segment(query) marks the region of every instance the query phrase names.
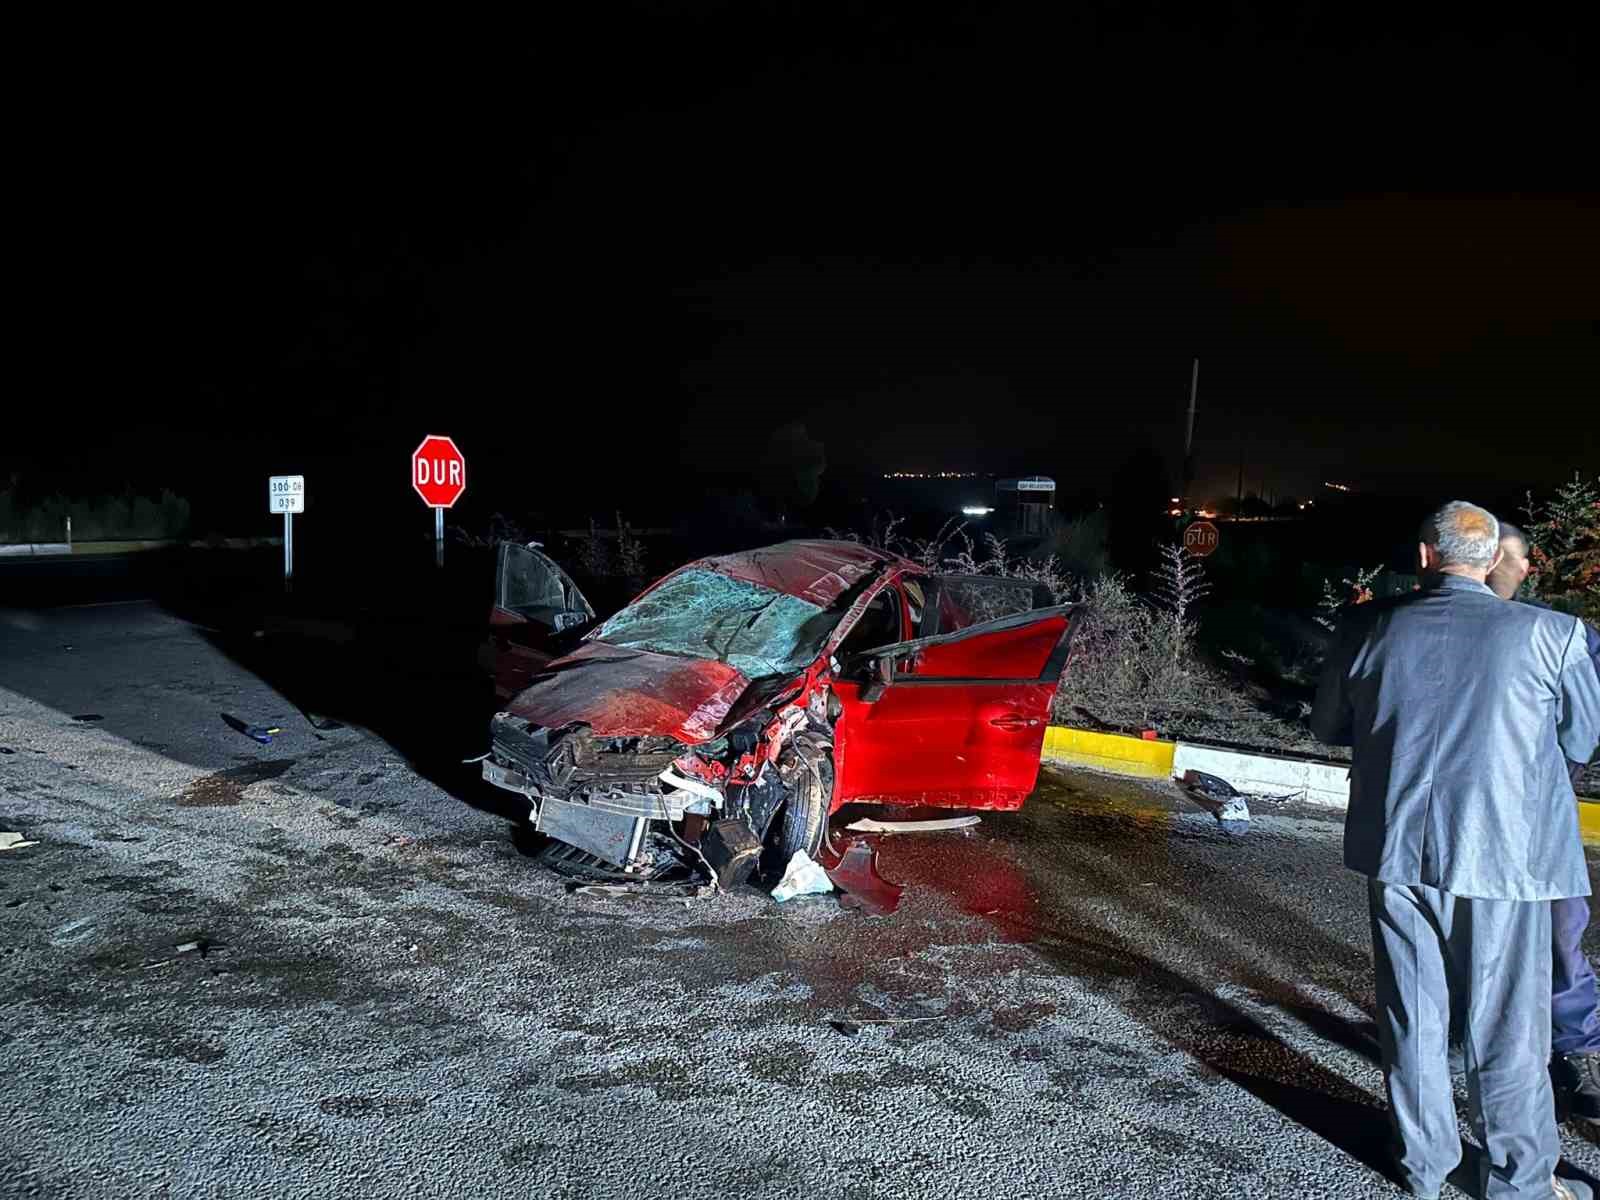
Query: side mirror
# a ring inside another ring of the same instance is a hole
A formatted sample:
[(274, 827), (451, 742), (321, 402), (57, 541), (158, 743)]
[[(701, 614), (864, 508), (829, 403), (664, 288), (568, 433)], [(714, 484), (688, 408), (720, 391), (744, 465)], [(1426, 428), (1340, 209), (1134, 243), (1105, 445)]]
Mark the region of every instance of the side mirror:
[(875, 703), (883, 696), (886, 687), (894, 681), (894, 665), (892, 659), (885, 657), (875, 660), (875, 677), (861, 688), (860, 698), (863, 703)]

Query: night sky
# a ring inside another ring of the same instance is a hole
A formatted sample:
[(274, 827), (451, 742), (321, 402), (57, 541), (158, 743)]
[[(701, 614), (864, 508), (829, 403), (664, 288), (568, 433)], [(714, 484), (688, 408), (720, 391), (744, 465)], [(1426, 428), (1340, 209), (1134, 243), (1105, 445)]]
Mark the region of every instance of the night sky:
[(405, 456), (424, 432), (452, 432), (470, 456), (475, 504), (672, 506), (705, 478), (744, 470), (777, 426), (798, 419), (825, 446), (831, 474), (950, 469), (1054, 474), (1066, 490), (1103, 488), (1133, 450), (1152, 446), (1177, 473), (1191, 358), (1200, 357), (1197, 497), (1260, 487), (1290, 495), (1334, 478), (1367, 490), (1520, 489), (1600, 466), (1600, 206), (1592, 189), (1594, 91), (1578, 67), (1579, 28), (1465, 24), (1453, 8), (1392, 13), (1313, 5), (1082, 5), (1041, 25), (1026, 7), (736, 4), (598, 8), (587, 18), (427, 30), (141, 26), (55, 47), (29, 143), (35, 211), (26, 240), (41, 264), (24, 339), (42, 359), (0, 469), (64, 487), (169, 485), (222, 514), (272, 470), (339, 478), (346, 499), (366, 488), (405, 490)]

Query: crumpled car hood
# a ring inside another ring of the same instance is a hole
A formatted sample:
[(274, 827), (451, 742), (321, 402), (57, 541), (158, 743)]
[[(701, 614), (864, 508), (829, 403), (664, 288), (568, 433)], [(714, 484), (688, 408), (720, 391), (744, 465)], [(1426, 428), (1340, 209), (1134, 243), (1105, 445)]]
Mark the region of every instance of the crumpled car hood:
[(581, 721), (601, 736), (668, 736), (690, 745), (712, 740), (732, 706), (749, 686), (749, 679), (733, 667), (715, 660), (692, 659), (619, 648), (600, 642), (588, 642), (573, 653), (555, 661), (529, 687), (516, 696), (506, 710), (515, 716), (550, 729)]

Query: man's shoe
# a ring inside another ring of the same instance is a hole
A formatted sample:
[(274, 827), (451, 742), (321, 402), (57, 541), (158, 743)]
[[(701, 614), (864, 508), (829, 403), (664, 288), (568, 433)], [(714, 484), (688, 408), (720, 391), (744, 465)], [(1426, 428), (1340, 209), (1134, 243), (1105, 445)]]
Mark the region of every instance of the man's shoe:
[(1600, 1122), (1600, 1053), (1589, 1052), (1554, 1056), (1550, 1068), (1558, 1112), (1592, 1122)]

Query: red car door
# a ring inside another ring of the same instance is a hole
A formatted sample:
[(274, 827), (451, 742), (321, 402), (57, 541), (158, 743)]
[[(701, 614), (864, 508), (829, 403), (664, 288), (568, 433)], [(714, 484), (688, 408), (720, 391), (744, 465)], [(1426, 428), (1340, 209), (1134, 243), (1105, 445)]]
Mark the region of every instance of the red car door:
[(1034, 786), (1052, 698), (1067, 657), (1073, 609), (1059, 606), (1025, 611), (873, 651), (869, 656), (842, 664), (845, 676), (833, 684), (842, 709), (835, 728), (836, 764), (834, 807), (851, 802), (986, 809), (1016, 809)]
[(490, 637), (483, 650), (483, 664), (493, 678), (496, 695), (503, 701), (525, 690), (532, 675), (544, 668), (555, 655), (551, 642), (561, 634), (563, 642), (573, 639), (595, 621), (595, 612), (577, 586), (557, 564), (534, 546), (502, 542), (497, 555), (495, 599), (490, 616)]

